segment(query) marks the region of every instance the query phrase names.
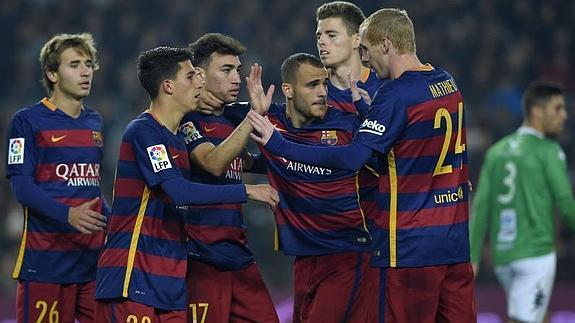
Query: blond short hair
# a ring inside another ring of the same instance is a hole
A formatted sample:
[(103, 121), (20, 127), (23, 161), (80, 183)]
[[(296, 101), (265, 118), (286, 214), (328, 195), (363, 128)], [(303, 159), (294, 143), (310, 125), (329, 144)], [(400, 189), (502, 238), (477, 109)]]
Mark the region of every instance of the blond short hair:
[(399, 9), (385, 8), (377, 11), (364, 20), (360, 27), (360, 30), (365, 29), (365, 36), (369, 43), (375, 45), (381, 44), (385, 38), (388, 38), (397, 50), (399, 54), (416, 53), (415, 34), (413, 24), (406, 11)]
[(64, 34), (57, 34), (44, 44), (41, 50), (39, 58), (43, 77), (42, 82), (48, 94), (52, 93), (54, 85), (50, 80), (46, 74), (48, 72), (56, 72), (61, 62), (60, 57), (62, 52), (69, 48), (74, 48), (80, 51), (92, 59), (93, 69), (97, 70), (99, 67), (96, 57), (97, 50), (96, 49), (93, 37), (90, 33), (72, 34), (62, 33)]

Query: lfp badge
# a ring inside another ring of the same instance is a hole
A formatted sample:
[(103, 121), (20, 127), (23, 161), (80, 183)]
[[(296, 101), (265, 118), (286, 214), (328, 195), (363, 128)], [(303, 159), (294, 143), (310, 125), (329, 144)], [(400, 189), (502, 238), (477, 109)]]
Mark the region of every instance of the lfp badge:
[(10, 138), (9, 143), (8, 165), (9, 164), (23, 164), (24, 158), (24, 153), (25, 139), (23, 138)]
[(161, 145), (156, 145), (147, 147), (147, 151), (154, 171), (156, 173), (162, 170), (172, 168), (172, 166), (168, 156), (167, 151), (164, 145), (160, 144)]

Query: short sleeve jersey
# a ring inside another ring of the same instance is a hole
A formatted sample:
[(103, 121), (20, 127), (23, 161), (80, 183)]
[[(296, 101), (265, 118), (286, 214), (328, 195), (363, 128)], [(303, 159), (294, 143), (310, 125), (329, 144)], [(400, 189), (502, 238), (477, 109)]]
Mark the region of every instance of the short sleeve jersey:
[[(222, 270), (235, 270), (243, 268), (254, 262), (254, 255), (248, 247), (246, 228), (244, 223), (241, 204), (221, 204), (205, 206), (190, 206), (190, 212), (186, 219), (186, 231), (188, 238), (188, 256), (192, 259), (204, 262)], [(206, 142), (210, 142), (216, 146), (225, 140), (234, 130), (236, 126), (225, 117), (216, 115), (206, 116), (197, 113), (190, 113), (183, 117), (179, 131), (184, 135), (188, 151), (191, 152), (199, 145)], [(243, 172), (243, 160), (240, 153), (229, 165), (221, 176), (215, 176), (197, 167), (192, 168), (192, 179), (200, 183), (216, 185), (241, 184)]]

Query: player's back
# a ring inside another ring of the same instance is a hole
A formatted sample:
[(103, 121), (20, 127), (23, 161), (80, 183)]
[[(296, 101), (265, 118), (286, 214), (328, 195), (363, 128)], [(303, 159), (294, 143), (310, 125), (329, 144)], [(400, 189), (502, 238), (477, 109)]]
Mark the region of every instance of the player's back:
[(404, 72), (399, 78), (386, 83), (378, 90), (368, 116), (358, 131), (362, 142), (380, 152), (380, 189), (378, 201), (379, 214), (376, 219), (378, 230), (376, 237), (380, 242), (375, 244), (381, 248), (373, 259), (373, 265), (395, 267), (415, 267), (464, 262), (469, 260), (468, 221), (468, 187), (465, 127), (463, 119), (463, 102), (462, 97), (452, 77), (443, 70), (427, 65), (421, 69)]
[[(505, 264), (517, 259), (538, 256), (551, 252), (554, 247), (553, 203), (555, 198), (550, 182), (549, 172), (556, 171), (550, 168), (557, 164), (551, 160), (565, 160), (565, 156), (558, 143), (545, 137), (533, 128), (522, 127), (517, 131), (501, 139), (487, 153), (482, 172), (486, 172), (479, 183), (479, 190), (487, 189), (489, 193), (484, 201), (487, 205), (479, 206), (488, 208), (487, 213), (490, 217), (490, 241), (493, 251), (494, 262), (498, 265)], [(483, 183), (484, 178), (488, 180)]]

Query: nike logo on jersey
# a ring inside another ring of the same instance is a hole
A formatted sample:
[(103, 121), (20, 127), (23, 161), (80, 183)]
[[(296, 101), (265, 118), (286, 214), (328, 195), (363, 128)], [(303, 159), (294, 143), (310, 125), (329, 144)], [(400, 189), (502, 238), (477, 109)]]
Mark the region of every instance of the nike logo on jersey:
[(204, 131), (207, 133), (214, 131), (216, 128), (217, 127), (207, 128), (209, 127), (204, 127)]
[(181, 155), (173, 155), (172, 158), (175, 159), (179, 157)]
[(282, 128), (278, 125), (277, 124), (273, 124), (273, 125), (275, 129), (276, 130), (280, 132), (286, 132), (288, 131)]
[(62, 135), (64, 136), (55, 137), (53, 134), (51, 137), (51, 141), (54, 143), (58, 142), (62, 140), (68, 136), (66, 135)]

